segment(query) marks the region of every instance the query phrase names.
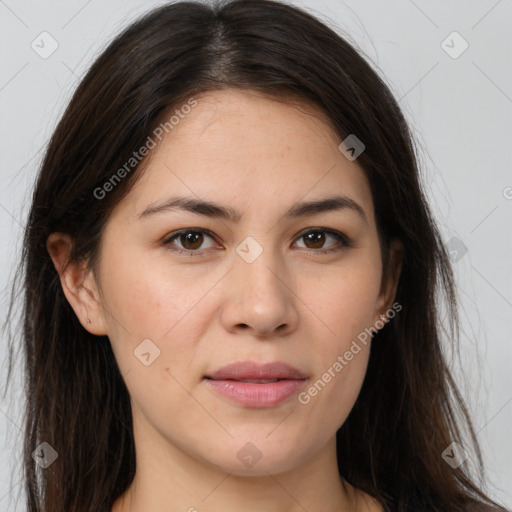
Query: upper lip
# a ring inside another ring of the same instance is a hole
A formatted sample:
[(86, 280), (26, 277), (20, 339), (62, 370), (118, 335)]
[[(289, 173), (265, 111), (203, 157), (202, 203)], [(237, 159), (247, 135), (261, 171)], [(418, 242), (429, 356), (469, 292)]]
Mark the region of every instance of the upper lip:
[(305, 375), (300, 370), (282, 362), (272, 362), (264, 364), (258, 363), (251, 361), (245, 361), (243, 362), (237, 362), (226, 365), (211, 374), (206, 375), (207, 378), (218, 380), (239, 380), (266, 379), (270, 380), (277, 379), (305, 379)]

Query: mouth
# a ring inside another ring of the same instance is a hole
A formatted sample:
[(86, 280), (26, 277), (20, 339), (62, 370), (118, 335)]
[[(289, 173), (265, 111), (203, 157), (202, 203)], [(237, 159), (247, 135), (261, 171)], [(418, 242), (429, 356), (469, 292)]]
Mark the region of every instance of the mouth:
[(307, 379), (301, 371), (285, 363), (277, 362), (262, 365), (251, 361), (239, 363), (233, 363), (223, 367), (211, 374), (203, 378), (210, 389), (230, 402), (250, 408), (266, 408), (275, 407), (285, 401), (300, 390), (304, 385)]
[(305, 374), (296, 368), (284, 362), (272, 362), (263, 364), (251, 361), (246, 361), (242, 362), (237, 362), (226, 365), (214, 372), (204, 377), (215, 380), (227, 380), (263, 382), (290, 379), (305, 379)]
[(215, 380), (233, 381), (236, 382), (252, 383), (259, 384), (266, 384), (276, 382), (283, 380), (290, 380), (288, 379), (217, 379), (219, 378), (214, 379), (209, 377), (205, 377), (206, 379)]

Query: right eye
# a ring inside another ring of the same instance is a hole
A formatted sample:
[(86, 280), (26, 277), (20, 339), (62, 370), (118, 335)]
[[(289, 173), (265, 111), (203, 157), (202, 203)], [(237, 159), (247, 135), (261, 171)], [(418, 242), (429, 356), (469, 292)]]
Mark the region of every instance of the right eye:
[[(173, 233), (164, 241), (164, 245), (173, 251), (190, 256), (196, 256), (201, 255), (203, 251), (198, 251), (203, 244), (206, 237), (214, 240), (213, 236), (206, 230), (200, 228), (194, 229), (188, 228), (190, 229), (184, 229)], [(211, 244), (207, 249), (214, 247), (216, 244)], [(179, 242), (180, 246), (176, 247), (175, 242)]]

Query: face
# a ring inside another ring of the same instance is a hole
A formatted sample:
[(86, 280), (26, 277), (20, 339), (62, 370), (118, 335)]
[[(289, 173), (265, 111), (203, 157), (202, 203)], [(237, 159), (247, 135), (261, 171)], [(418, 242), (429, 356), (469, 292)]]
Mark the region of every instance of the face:
[[(337, 149), (340, 141), (321, 114), (304, 105), (300, 108), (253, 93), (230, 90), (195, 97), (197, 103), (162, 140), (137, 183), (112, 214), (104, 230), (96, 275), (100, 307), (88, 306), (94, 325), (102, 325), (110, 340), (131, 397), (136, 441), (151, 447), (155, 455), (188, 458), (237, 474), (263, 474), (287, 471), (314, 458), (334, 437), (355, 403), (365, 375), (371, 338), (362, 336), (392, 304), (396, 282), (381, 284), (382, 266), (371, 192), (358, 160), (350, 161)], [(254, 363), (231, 368), (231, 372), (218, 373), (226, 364)], [(315, 209), (306, 204), (338, 198)], [(214, 203), (215, 207), (196, 206), (201, 202)], [(169, 203), (181, 197), (181, 206)]]

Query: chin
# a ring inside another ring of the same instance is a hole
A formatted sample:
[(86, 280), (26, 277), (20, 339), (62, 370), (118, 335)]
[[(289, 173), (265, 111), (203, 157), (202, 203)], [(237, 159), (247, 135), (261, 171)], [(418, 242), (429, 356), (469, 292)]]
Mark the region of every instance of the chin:
[[(268, 474), (275, 474), (290, 471), (299, 465), (301, 457), (297, 450), (297, 445), (287, 447), (282, 445), (284, 441), (270, 443), (263, 440), (259, 441), (257, 439), (254, 443), (249, 441), (241, 443), (235, 442), (225, 446), (225, 451), (214, 458), (212, 452), (204, 459), (210, 464), (225, 472), (240, 476), (268, 476)], [(226, 447), (235, 445), (232, 450)]]
[(244, 467), (243, 464), (231, 461), (229, 464), (226, 460), (225, 464), (216, 466), (224, 472), (229, 473), (233, 475), (247, 477), (268, 477), (269, 474), (275, 474), (284, 473), (294, 469), (297, 465), (294, 461), (284, 460), (279, 457), (273, 457), (264, 461), (262, 459), (251, 467)]

